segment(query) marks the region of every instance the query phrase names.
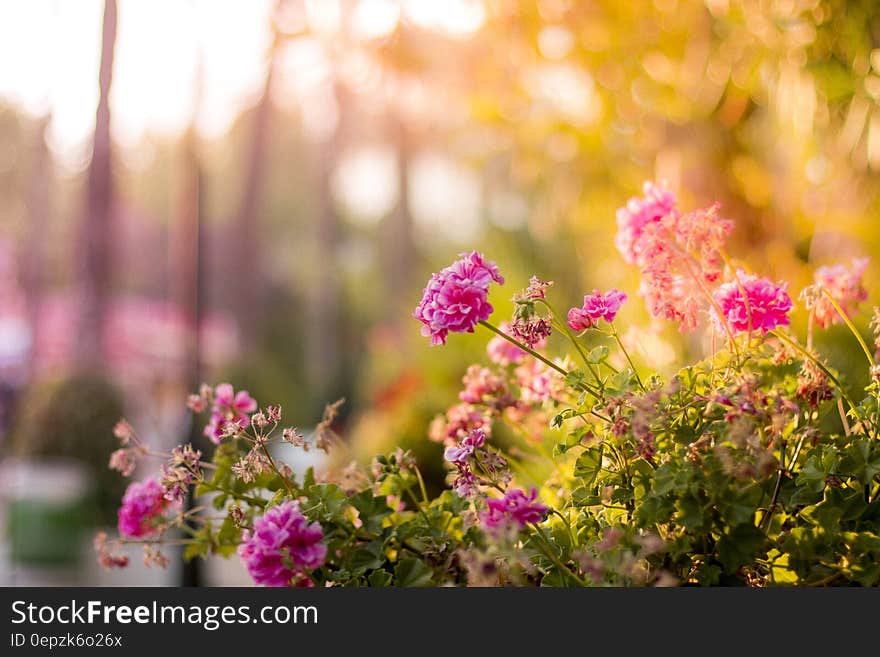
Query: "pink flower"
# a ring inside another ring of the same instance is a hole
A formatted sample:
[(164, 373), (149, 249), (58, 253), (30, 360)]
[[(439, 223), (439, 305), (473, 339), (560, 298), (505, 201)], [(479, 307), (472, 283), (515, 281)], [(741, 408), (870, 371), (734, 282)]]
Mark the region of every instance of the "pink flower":
[(650, 182), (645, 182), (643, 188), (644, 198), (635, 197), (630, 199), (625, 207), (618, 210), (617, 214), (618, 232), (614, 242), (626, 261), (633, 264), (639, 263), (641, 250), (640, 239), (646, 225), (660, 220), (665, 216), (676, 213), (677, 200), (671, 192)]
[(320, 567), (325, 561), (327, 548), (323, 542), (323, 530), (318, 522), (309, 523), (296, 502), (288, 501), (270, 509), (261, 517), (254, 520), (253, 531), (245, 530), (242, 535), (243, 543), (238, 547), (238, 552), (255, 583), (265, 586), (276, 587), (299, 585), (311, 586), (311, 581), (304, 571)]
[[(503, 367), (512, 364), (519, 364), (525, 357), (526, 353), (508, 340), (496, 335), (491, 339), (487, 345), (487, 353), (491, 361)], [(499, 330), (509, 335), (512, 335), (509, 322), (500, 322)], [(539, 348), (545, 346), (546, 340), (541, 345), (535, 345)]]
[(506, 378), (500, 376), (489, 369), (478, 365), (471, 365), (462, 380), (465, 386), (463, 391), (458, 395), (461, 401), (472, 404), (484, 404), (496, 408), (502, 408), (512, 404), (513, 400), (509, 393)]
[(528, 496), (522, 489), (512, 489), (507, 491), (502, 499), (491, 498), (487, 499), (488, 508), (480, 513), (480, 518), (485, 527), (489, 529), (495, 529), (515, 525), (522, 529), (528, 524), (541, 522), (548, 512), (548, 507), (537, 501), (537, 491), (533, 486)]
[(457, 446), (448, 447), (444, 452), (444, 459), (456, 465), (464, 465), (469, 457), (473, 455), (476, 450), (484, 445), (486, 440), (486, 434), (480, 429), (475, 429)]
[(535, 403), (541, 403), (552, 398), (559, 392), (562, 385), (562, 379), (555, 371), (535, 359), (529, 359), (514, 370), (522, 401), (528, 404)]
[(841, 264), (819, 267), (815, 273), (816, 285), (808, 289), (803, 296), (807, 309), (812, 309), (814, 319), (819, 326), (826, 328), (834, 323), (839, 323), (843, 321), (829, 298), (824, 294), (823, 290), (832, 296), (847, 316), (851, 316), (857, 309), (858, 304), (868, 299), (868, 293), (863, 285), (862, 280), (869, 261), (869, 258), (857, 258), (852, 260), (852, 266), (848, 268)]
[(170, 505), (165, 496), (165, 490), (156, 479), (152, 478), (139, 482), (133, 482), (127, 488), (118, 511), (118, 530), (121, 535), (129, 537), (139, 537), (151, 535), (156, 531), (155, 521), (161, 518)]
[(413, 315), (417, 319), (424, 324), (422, 331), (423, 336), (430, 336), (432, 345), (444, 344), (449, 331), (456, 332), (473, 332), (476, 324), (480, 321), (488, 319), (494, 308), (487, 301), (489, 287), (492, 281), (503, 284), (504, 280), (494, 262), (486, 262), (480, 253), (474, 251), (469, 254), (462, 254), (462, 258), (440, 272), (433, 274), (423, 292), (423, 296)]
[[(740, 270), (738, 274), (738, 280), (721, 285), (713, 296), (720, 307), (731, 329), (736, 332), (744, 332), (750, 330), (760, 330), (762, 334), (779, 326), (789, 325), (788, 314), (794, 305), (786, 290), (786, 285), (776, 285), (768, 279), (746, 274)], [(741, 287), (746, 291), (746, 299), (743, 298)]]
[(248, 414), (257, 410), (257, 402), (244, 390), (235, 393), (233, 386), (228, 383), (222, 383), (215, 388), (210, 422), (205, 428), (204, 432), (214, 444), (219, 444), (229, 423), (234, 424), (242, 429), (250, 425), (250, 418)]
[(618, 311), (627, 298), (626, 294), (616, 289), (612, 289), (604, 294), (595, 289), (591, 295), (585, 295), (581, 308), (572, 307), (568, 313), (568, 325), (574, 332), (580, 332), (597, 324), (600, 318), (610, 323), (614, 320)]
[(699, 325), (701, 314), (709, 307), (706, 291), (717, 282), (721, 274), (721, 249), (732, 224), (719, 216), (716, 205), (708, 209), (689, 214), (684, 217), (669, 215), (644, 227), (640, 239), (640, 260), (642, 278), (639, 292), (645, 299), (649, 311), (653, 316), (678, 321), (681, 330), (692, 330)]
[(449, 445), (464, 438), (474, 429), (481, 429), (487, 433), (491, 431), (492, 420), (488, 412), (480, 409), (471, 404), (462, 403), (450, 407), (444, 416), (435, 418), (432, 422), (429, 429), (429, 438), (433, 441)]

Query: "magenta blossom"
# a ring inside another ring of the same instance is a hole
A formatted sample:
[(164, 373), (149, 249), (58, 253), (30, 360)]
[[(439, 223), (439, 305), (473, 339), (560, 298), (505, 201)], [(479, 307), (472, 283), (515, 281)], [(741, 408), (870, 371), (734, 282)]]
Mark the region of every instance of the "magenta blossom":
[[(729, 282), (720, 286), (714, 295), (715, 300), (723, 313), (731, 329), (736, 332), (745, 332), (749, 330), (760, 330), (762, 335), (778, 326), (787, 326), (790, 320), (788, 314), (793, 309), (793, 303), (786, 291), (786, 284), (777, 285), (768, 279), (746, 274), (740, 270), (738, 274), (738, 281)], [(746, 291), (747, 299), (743, 298), (741, 287)]]
[(488, 508), (480, 513), (480, 518), (485, 527), (489, 529), (496, 529), (514, 525), (521, 529), (529, 523), (537, 523), (542, 521), (548, 513), (548, 507), (537, 501), (537, 491), (533, 486), (528, 496), (522, 489), (510, 489), (501, 499), (491, 498), (487, 499)]
[(614, 320), (618, 311), (627, 298), (626, 294), (616, 289), (612, 289), (604, 294), (595, 289), (592, 294), (584, 296), (583, 304), (581, 308), (572, 307), (568, 313), (568, 325), (574, 332), (580, 332), (597, 324), (600, 318), (610, 323)]
[(323, 541), (323, 530), (318, 522), (309, 523), (307, 519), (301, 512), (297, 502), (288, 501), (270, 509), (262, 516), (255, 520), (252, 531), (244, 530), (238, 552), (256, 584), (271, 587), (294, 586), (311, 586), (312, 582), (305, 572), (320, 567), (325, 561), (327, 548)]
[(127, 488), (122, 500), (122, 504), (118, 511), (118, 532), (123, 536), (135, 538), (151, 535), (155, 532), (155, 521), (161, 518), (170, 505), (165, 496), (165, 489), (154, 477), (140, 482), (133, 482)]
[(641, 262), (641, 248), (640, 239), (646, 225), (660, 220), (665, 216), (675, 213), (677, 201), (675, 196), (669, 191), (650, 182), (645, 182), (643, 188), (644, 198), (631, 198), (624, 208), (619, 209), (617, 213), (618, 232), (616, 236), (615, 244), (627, 262), (632, 264)]
[(219, 444), (229, 423), (233, 423), (242, 429), (250, 425), (250, 418), (248, 414), (257, 410), (257, 402), (244, 389), (235, 394), (233, 386), (228, 383), (222, 383), (215, 388), (210, 423), (205, 427), (204, 434), (210, 438), (214, 444)]
[(492, 281), (503, 284), (504, 280), (494, 262), (486, 262), (480, 253), (474, 251), (469, 254), (462, 254), (462, 258), (458, 260), (438, 273), (433, 274), (423, 292), (423, 296), (413, 315), (417, 319), (423, 323), (422, 336), (430, 336), (432, 345), (444, 344), (449, 331), (456, 332), (473, 332), (476, 323), (488, 319), (494, 308), (487, 301), (489, 287)]

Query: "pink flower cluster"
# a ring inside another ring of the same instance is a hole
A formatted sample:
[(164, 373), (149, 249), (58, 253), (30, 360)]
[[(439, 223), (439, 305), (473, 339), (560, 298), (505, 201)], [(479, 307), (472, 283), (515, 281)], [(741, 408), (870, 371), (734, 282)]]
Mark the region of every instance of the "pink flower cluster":
[(492, 420), (490, 415), (485, 411), (469, 403), (462, 403), (450, 407), (445, 414), (434, 419), (429, 428), (429, 437), (432, 441), (448, 445), (462, 439), (475, 429), (481, 429), (487, 433), (491, 431)]
[(217, 385), (213, 393), (213, 403), (211, 409), (211, 418), (209, 424), (205, 427), (204, 434), (209, 437), (214, 444), (218, 444), (229, 429), (243, 429), (250, 425), (250, 418), (248, 414), (256, 411), (258, 406), (256, 401), (244, 390), (235, 393), (232, 385), (227, 382)]
[(626, 294), (616, 289), (612, 289), (604, 294), (595, 289), (592, 294), (584, 296), (582, 308), (572, 307), (568, 312), (568, 325), (574, 332), (581, 332), (597, 324), (599, 320), (603, 319), (607, 322), (613, 322), (620, 308), (627, 298)]
[(165, 490), (155, 478), (150, 478), (143, 481), (131, 483), (127, 488), (122, 500), (122, 504), (118, 512), (118, 530), (121, 535), (134, 538), (152, 535), (156, 530), (155, 521), (161, 518), (171, 505), (165, 496)]
[(313, 586), (312, 582), (305, 571), (320, 567), (326, 559), (327, 548), (323, 542), (323, 530), (318, 522), (309, 523), (296, 502), (288, 501), (270, 509), (261, 517), (255, 520), (252, 531), (244, 530), (238, 551), (250, 575), (257, 584), (270, 587), (297, 586)]
[[(487, 345), (487, 353), (491, 361), (501, 366), (505, 367), (512, 364), (519, 364), (525, 358), (526, 354), (523, 350), (504, 338), (496, 335), (491, 339)], [(509, 323), (505, 321), (500, 323), (499, 330), (508, 335), (513, 335)], [(546, 343), (546, 339), (543, 343), (536, 345), (539, 348), (543, 348)]]
[(708, 302), (705, 286), (716, 283), (723, 271), (721, 251), (734, 224), (720, 217), (718, 204), (682, 216), (677, 210), (675, 196), (646, 182), (644, 199), (631, 199), (625, 208), (618, 211), (618, 233), (616, 243), (624, 258), (640, 267), (642, 276), (639, 293), (644, 296), (649, 312), (654, 316), (678, 322), (682, 330), (692, 330), (700, 323), (700, 314), (706, 310)]
[(499, 410), (511, 405), (514, 401), (510, 394), (506, 379), (490, 369), (476, 365), (470, 365), (463, 379), (464, 388), (458, 397), (462, 402), (473, 404), (483, 404)]
[(660, 221), (664, 216), (676, 214), (676, 208), (677, 200), (671, 192), (650, 182), (645, 182), (643, 186), (644, 198), (635, 197), (630, 199), (624, 208), (620, 208), (617, 212), (617, 219), (618, 229), (615, 244), (627, 262), (633, 264), (640, 264), (642, 247), (640, 240), (645, 227), (651, 223)]
[(868, 293), (861, 281), (869, 262), (868, 258), (855, 258), (850, 268), (842, 264), (819, 267), (815, 273), (815, 284), (810, 292), (803, 295), (807, 308), (813, 311), (813, 317), (817, 324), (823, 328), (843, 321), (830, 299), (823, 293), (826, 292), (831, 295), (848, 317), (857, 311), (857, 305), (868, 299)]
[(433, 274), (423, 292), (423, 297), (412, 315), (423, 324), (422, 335), (431, 338), (431, 345), (445, 344), (448, 332), (473, 332), (476, 323), (488, 319), (494, 308), (487, 301), (489, 285), (494, 281), (502, 285), (504, 280), (494, 262), (487, 262), (480, 253), (474, 251), (469, 254), (462, 254), (461, 258), (438, 273)]
[(785, 284), (777, 285), (767, 279), (744, 273), (740, 269), (737, 273), (738, 280), (720, 285), (714, 296), (727, 322), (733, 332), (745, 332), (751, 330), (759, 330), (763, 334), (779, 326), (785, 326), (789, 324), (788, 314), (793, 306), (792, 300), (787, 293)]
[(509, 489), (502, 498), (487, 498), (488, 508), (480, 513), (480, 520), (487, 529), (494, 530), (510, 527), (524, 528), (527, 524), (541, 522), (546, 516), (549, 510), (547, 506), (537, 501), (537, 490), (533, 487), (528, 495), (521, 489)]
[(450, 446), (444, 452), (444, 459), (455, 465), (464, 465), (468, 459), (473, 455), (476, 450), (484, 445), (486, 440), (486, 435), (481, 429), (477, 429), (463, 439), (458, 446)]
[(474, 497), (478, 492), (478, 486), (481, 482), (474, 473), (475, 465), (491, 479), (491, 483), (506, 483), (510, 478), (510, 474), (507, 468), (508, 463), (502, 456), (486, 448), (487, 435), (481, 429), (475, 429), (458, 444), (449, 446), (444, 452), (444, 458), (456, 467), (456, 475), (452, 486), (455, 493), (461, 497), (466, 498)]
[(516, 382), (520, 389), (520, 399), (527, 404), (539, 404), (554, 398), (563, 390), (564, 382), (559, 374), (541, 362), (534, 359), (528, 359), (514, 370)]

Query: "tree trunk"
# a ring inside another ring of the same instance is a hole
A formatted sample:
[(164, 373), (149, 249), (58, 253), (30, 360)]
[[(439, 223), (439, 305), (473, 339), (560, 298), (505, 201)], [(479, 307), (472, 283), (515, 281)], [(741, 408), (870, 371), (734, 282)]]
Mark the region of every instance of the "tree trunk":
[(314, 254), (312, 277), (309, 287), (310, 324), (308, 329), (309, 345), (306, 360), (308, 379), (316, 397), (315, 401), (319, 408), (326, 402), (330, 402), (340, 386), (339, 380), (342, 366), (342, 331), (340, 310), (341, 282), (338, 269), (337, 252), (341, 234), (340, 220), (334, 205), (331, 187), (331, 177), (345, 138), (348, 99), (341, 84), (336, 83), (334, 88), (339, 114), (338, 124), (333, 134), (317, 145), (317, 174), (318, 204), (314, 229)]
[(237, 311), (243, 346), (248, 350), (258, 341), (264, 302), (264, 285), (261, 261), (260, 218), (262, 195), (266, 170), (267, 149), (272, 109), (272, 87), (279, 49), (280, 39), (276, 29), (268, 57), (267, 69), (261, 98), (253, 113), (252, 134), (240, 204), (234, 226), (237, 267), (234, 282)]
[(104, 323), (111, 277), (110, 264), (110, 250), (112, 242), (113, 198), (109, 102), (117, 27), (117, 0), (106, 0), (103, 18), (102, 45), (99, 79), (100, 95), (97, 109), (92, 158), (89, 169), (86, 208), (86, 214), (82, 221), (81, 246), (83, 261), (78, 359), (80, 365), (92, 368), (101, 368), (104, 337)]
[(392, 115), (392, 137), (397, 156), (399, 196), (396, 207), (385, 223), (385, 230), (381, 241), (382, 253), (382, 262), (385, 269), (386, 287), (394, 305), (401, 305), (410, 301), (402, 299), (411, 286), (411, 279), (416, 260), (415, 243), (413, 233), (413, 221), (409, 206), (409, 182), (408, 169), (411, 158), (411, 136), (403, 120)]

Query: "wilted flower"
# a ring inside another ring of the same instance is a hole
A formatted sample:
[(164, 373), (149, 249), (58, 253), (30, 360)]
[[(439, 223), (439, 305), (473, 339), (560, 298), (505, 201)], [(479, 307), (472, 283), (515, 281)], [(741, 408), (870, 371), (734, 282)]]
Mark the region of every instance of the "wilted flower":
[(489, 287), (492, 281), (503, 284), (504, 280), (494, 262), (486, 262), (480, 253), (474, 251), (469, 254), (462, 254), (462, 258), (440, 272), (433, 274), (424, 290), (422, 299), (414, 312), (414, 317), (423, 323), (422, 336), (430, 336), (432, 345), (444, 344), (449, 331), (456, 332), (473, 332), (476, 323), (488, 319), (494, 308), (487, 301)]
[(134, 435), (134, 428), (124, 419), (120, 419), (114, 427), (113, 431), (114, 435), (120, 442), (123, 446), (128, 444)]
[(573, 331), (578, 332), (585, 330), (597, 324), (599, 320), (603, 319), (607, 322), (613, 322), (620, 308), (627, 298), (626, 294), (614, 288), (603, 294), (595, 289), (592, 294), (584, 296), (582, 308), (572, 307), (568, 313), (568, 325)]
[[(740, 270), (738, 274), (738, 281), (722, 284), (713, 296), (720, 307), (729, 326), (734, 332), (745, 332), (749, 330), (760, 330), (762, 334), (779, 326), (789, 325), (788, 313), (792, 310), (793, 304), (786, 290), (786, 285), (776, 285), (768, 279), (747, 274)], [(742, 290), (745, 290), (746, 298), (743, 297)]]
[(129, 562), (128, 556), (117, 554), (114, 550), (118, 549), (119, 545), (119, 541), (108, 542), (108, 535), (104, 532), (99, 532), (94, 537), (93, 542), (93, 546), (98, 554), (98, 563), (104, 568), (109, 569), (126, 567)]
[(139, 448), (120, 448), (111, 453), (109, 464), (110, 469), (118, 471), (122, 476), (127, 477), (131, 475), (134, 471), (137, 463), (138, 458), (142, 452)]
[(520, 318), (514, 319), (508, 326), (511, 335), (515, 338), (526, 344), (530, 349), (542, 348), (546, 345), (546, 341), (552, 331), (552, 324), (548, 319), (536, 316), (532, 316), (526, 319)]
[(553, 281), (545, 281), (533, 275), (530, 279), (529, 286), (524, 290), (514, 295), (512, 300), (516, 303), (522, 302), (535, 301), (545, 299), (547, 288), (553, 285)]
[(252, 531), (244, 530), (238, 551), (251, 577), (259, 585), (276, 587), (298, 585), (310, 586), (311, 582), (305, 571), (320, 567), (325, 561), (327, 548), (323, 542), (323, 530), (318, 522), (309, 523), (296, 502), (287, 501), (270, 509), (261, 517), (255, 519)]

